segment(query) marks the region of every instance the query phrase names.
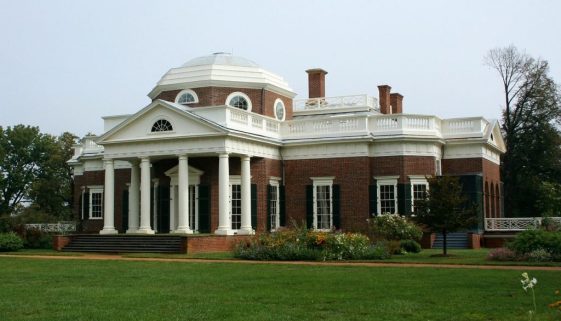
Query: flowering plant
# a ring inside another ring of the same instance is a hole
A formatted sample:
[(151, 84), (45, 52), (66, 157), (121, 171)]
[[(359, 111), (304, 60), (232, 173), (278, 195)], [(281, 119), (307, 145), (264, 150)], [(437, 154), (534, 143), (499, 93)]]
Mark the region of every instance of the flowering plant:
[(535, 277), (531, 279), (527, 272), (523, 272), (525, 273), (522, 273), (522, 277), (521, 281), (523, 290), (528, 293), (528, 289), (530, 289), (532, 294), (534, 310), (530, 310), (529, 313), (529, 319), (532, 320), (534, 315), (535, 315), (537, 309), (535, 295), (534, 288), (538, 281)]

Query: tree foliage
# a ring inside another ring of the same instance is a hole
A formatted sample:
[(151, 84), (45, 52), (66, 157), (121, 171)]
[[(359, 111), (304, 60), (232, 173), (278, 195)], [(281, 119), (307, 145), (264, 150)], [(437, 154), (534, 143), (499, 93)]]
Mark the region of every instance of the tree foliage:
[(439, 176), (428, 178), (429, 185), (429, 189), (424, 200), (415, 201), (417, 222), (425, 225), (431, 230), (437, 232), (441, 232), (444, 238), (443, 247), (443, 255), (447, 255), (447, 246), (446, 239), (447, 233), (456, 231), (463, 228), (468, 228), (474, 226), (477, 222), (475, 206), (468, 203), (468, 199), (462, 192), (462, 186), (458, 177), (444, 176)]
[(561, 138), (558, 128), (561, 118), (559, 88), (548, 74), (549, 68), (547, 61), (535, 59), (520, 51), (514, 45), (504, 48), (497, 48), (490, 51), (485, 58), (486, 64), (496, 70), (501, 78), (504, 94), (504, 107), (501, 127), (503, 132), (507, 151), (503, 156), (501, 172), (504, 185), (505, 211), (508, 216), (530, 216), (541, 215), (538, 199), (544, 199), (540, 194), (543, 182), (561, 183)]
[(69, 133), (65, 133), (58, 137), (41, 133), (38, 127), (17, 125), (13, 127), (0, 128), (0, 216), (16, 213), (22, 209), (24, 202), (30, 203), (47, 213), (62, 218), (68, 217), (71, 198), (71, 188), (72, 180), (70, 167), (65, 162), (72, 157), (72, 146), (76, 137)]

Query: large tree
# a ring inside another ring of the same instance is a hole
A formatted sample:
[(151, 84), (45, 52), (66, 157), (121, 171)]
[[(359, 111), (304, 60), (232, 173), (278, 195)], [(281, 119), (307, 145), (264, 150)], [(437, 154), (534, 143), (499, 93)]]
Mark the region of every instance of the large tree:
[(0, 215), (7, 215), (16, 213), (25, 203), (34, 205), (42, 211), (51, 215), (61, 218), (68, 217), (71, 194), (71, 184), (72, 180), (70, 168), (65, 162), (72, 157), (72, 145), (76, 136), (66, 133), (58, 137), (41, 133), (38, 127), (17, 125), (13, 127), (0, 128)]
[(416, 213), (415, 220), (424, 225), (433, 231), (442, 233), (443, 237), (443, 255), (447, 256), (447, 233), (454, 232), (460, 229), (473, 227), (477, 223), (476, 210), (475, 206), (469, 203), (468, 199), (462, 191), (462, 186), (458, 177), (446, 176), (438, 176), (436, 177), (428, 178), (429, 186), (425, 199), (415, 201)]
[(508, 216), (530, 216), (541, 215), (538, 200), (543, 199), (542, 191), (544, 182), (561, 183), (561, 139), (557, 126), (561, 119), (559, 88), (549, 75), (549, 67), (547, 61), (535, 59), (520, 51), (514, 45), (504, 48), (497, 48), (490, 51), (485, 58), (486, 64), (496, 70), (501, 78), (504, 95), (504, 107), (501, 127), (503, 132), (507, 151), (503, 156), (501, 172), (504, 185), (505, 211)]

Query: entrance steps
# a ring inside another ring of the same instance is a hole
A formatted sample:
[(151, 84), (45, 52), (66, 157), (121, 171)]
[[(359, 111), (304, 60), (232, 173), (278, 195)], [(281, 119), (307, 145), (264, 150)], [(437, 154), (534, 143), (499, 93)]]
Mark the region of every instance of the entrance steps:
[[(464, 232), (457, 232), (453, 233), (447, 233), (447, 248), (452, 249), (469, 249), (469, 238), (468, 233)], [(432, 243), (432, 248), (443, 248), (443, 236), (441, 233), (437, 233), (436, 238), (433, 244)]]
[(158, 253), (186, 253), (186, 238), (183, 236), (133, 235), (73, 235), (69, 244), (61, 250), (65, 252), (85, 252), (108, 253), (139, 253), (143, 252)]

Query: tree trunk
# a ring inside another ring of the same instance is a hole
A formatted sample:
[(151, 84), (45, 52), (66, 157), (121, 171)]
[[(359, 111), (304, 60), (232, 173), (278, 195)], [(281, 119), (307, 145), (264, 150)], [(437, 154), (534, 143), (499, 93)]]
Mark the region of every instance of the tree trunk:
[(442, 229), (443, 241), (443, 256), (447, 256), (447, 233), (446, 229)]

